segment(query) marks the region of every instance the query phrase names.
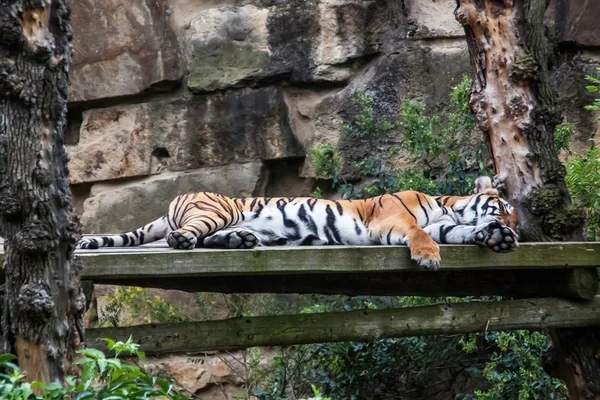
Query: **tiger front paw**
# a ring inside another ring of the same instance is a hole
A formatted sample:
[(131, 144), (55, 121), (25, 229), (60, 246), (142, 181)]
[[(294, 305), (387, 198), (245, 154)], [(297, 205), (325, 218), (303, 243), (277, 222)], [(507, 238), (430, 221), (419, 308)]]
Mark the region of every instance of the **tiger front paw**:
[(481, 246), (489, 248), (496, 252), (501, 253), (509, 252), (517, 249), (518, 245), (518, 234), (510, 228), (499, 221), (493, 221), (483, 226), (475, 232), (475, 243)]
[(186, 250), (193, 249), (197, 242), (197, 237), (191, 233), (182, 231), (173, 231), (169, 233), (167, 238), (167, 242), (170, 247), (174, 249), (182, 249)]
[(441, 265), (441, 258), (439, 252), (439, 246), (435, 243), (433, 241), (431, 245), (424, 245), (414, 248), (411, 247), (411, 259), (415, 261), (419, 265), (423, 267), (427, 270), (435, 271), (439, 269)]
[(250, 232), (243, 230), (235, 230), (237, 231), (218, 232), (203, 239), (203, 246), (209, 248), (238, 249), (252, 249), (258, 245), (258, 240), (256, 236)]

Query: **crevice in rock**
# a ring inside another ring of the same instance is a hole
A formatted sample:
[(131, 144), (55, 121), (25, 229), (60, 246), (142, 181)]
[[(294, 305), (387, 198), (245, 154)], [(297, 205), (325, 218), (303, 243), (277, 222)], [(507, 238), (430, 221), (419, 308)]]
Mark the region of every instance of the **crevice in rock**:
[(82, 112), (90, 109), (107, 108), (115, 106), (122, 106), (164, 101), (175, 100), (185, 96), (186, 90), (181, 79), (176, 81), (163, 81), (151, 86), (143, 92), (137, 94), (98, 99), (79, 102), (72, 102), (68, 104), (68, 109), (78, 109)]
[(83, 121), (83, 111), (82, 107), (74, 106), (69, 106), (67, 112), (67, 121), (64, 133), (64, 145), (77, 145), (79, 141), (80, 137), (80, 133), (81, 125)]

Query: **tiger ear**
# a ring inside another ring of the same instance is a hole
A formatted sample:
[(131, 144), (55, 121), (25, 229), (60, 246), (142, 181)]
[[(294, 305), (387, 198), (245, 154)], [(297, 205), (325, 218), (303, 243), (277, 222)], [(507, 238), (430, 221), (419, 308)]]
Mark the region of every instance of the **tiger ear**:
[(498, 191), (493, 187), (491, 178), (487, 176), (480, 176), (475, 180), (474, 185), (474, 194), (485, 194), (494, 196), (498, 196)]

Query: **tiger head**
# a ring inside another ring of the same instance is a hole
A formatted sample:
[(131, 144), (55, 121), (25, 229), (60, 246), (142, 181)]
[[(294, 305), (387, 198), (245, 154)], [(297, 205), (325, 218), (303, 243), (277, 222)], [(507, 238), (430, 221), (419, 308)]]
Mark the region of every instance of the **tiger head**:
[(497, 189), (493, 187), (491, 179), (486, 176), (481, 176), (476, 179), (474, 185), (474, 195), (482, 194), (488, 196), (490, 196), (479, 206), (480, 215), (485, 216), (494, 216), (499, 220), (516, 232), (518, 232), (519, 224), (519, 218), (515, 209), (505, 200), (501, 198)]

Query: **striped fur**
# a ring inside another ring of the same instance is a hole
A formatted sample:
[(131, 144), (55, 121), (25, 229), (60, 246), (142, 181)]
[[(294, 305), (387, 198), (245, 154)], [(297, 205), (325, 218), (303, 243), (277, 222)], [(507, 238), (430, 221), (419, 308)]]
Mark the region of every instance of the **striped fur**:
[(512, 207), (491, 188), (484, 188), (474, 195), (465, 197), (451, 196), (432, 197), (419, 192), (407, 191), (360, 200), (329, 200), (309, 198), (234, 198), (207, 192), (178, 196), (170, 205), (168, 214), (137, 230), (119, 235), (86, 238), (79, 243), (81, 248), (138, 246), (166, 237), (170, 247), (177, 249), (201, 247), (238, 249), (278, 245), (409, 245), (413, 259), (419, 264), (430, 269), (436, 269), (440, 266), (439, 243), (479, 244), (498, 252), (516, 250), (518, 218)]

